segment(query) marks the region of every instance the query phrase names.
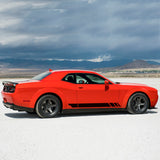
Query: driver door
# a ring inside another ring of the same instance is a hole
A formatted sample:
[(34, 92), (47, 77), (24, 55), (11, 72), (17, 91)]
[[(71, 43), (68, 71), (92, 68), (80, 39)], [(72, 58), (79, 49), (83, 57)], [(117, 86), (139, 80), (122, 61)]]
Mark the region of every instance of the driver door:
[(118, 99), (118, 98), (117, 94), (113, 94), (117, 92), (117, 88), (114, 84), (110, 84), (108, 89), (106, 91), (105, 86), (105, 81), (106, 79), (95, 74), (90, 74), (84, 73), (86, 74), (79, 73), (81, 74), (76, 74), (77, 93), (77, 101), (78, 107), (109, 107), (109, 105), (107, 104), (113, 103), (117, 103)]

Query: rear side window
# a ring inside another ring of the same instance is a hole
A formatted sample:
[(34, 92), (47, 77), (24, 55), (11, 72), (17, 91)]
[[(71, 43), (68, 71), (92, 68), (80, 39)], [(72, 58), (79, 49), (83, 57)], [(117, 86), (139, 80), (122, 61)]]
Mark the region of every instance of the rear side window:
[(41, 80), (45, 78), (46, 77), (52, 73), (48, 71), (43, 73), (42, 73), (32, 78), (32, 80)]
[(70, 74), (66, 75), (63, 79), (63, 81), (66, 81), (72, 83), (76, 83), (75, 76), (75, 74)]

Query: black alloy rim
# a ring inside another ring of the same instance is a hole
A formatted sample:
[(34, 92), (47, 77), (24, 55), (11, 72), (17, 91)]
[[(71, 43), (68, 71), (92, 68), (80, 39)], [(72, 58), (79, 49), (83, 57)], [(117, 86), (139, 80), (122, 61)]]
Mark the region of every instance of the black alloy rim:
[(51, 98), (48, 98), (44, 100), (41, 105), (41, 111), (44, 113), (42, 114), (52, 115), (56, 112), (57, 108), (58, 105), (56, 101)]
[(133, 109), (138, 113), (140, 113), (144, 111), (145, 111), (146, 107), (147, 107), (147, 103), (145, 97), (143, 96), (135, 96), (133, 99), (131, 104)]

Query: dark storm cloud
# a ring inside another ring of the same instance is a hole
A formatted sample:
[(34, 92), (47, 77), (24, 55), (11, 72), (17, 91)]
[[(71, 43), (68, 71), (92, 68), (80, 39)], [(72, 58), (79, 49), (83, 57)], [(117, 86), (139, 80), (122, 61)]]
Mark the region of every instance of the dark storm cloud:
[(143, 0), (135, 0), (131, 1), (127, 0), (52, 0), (41, 1), (39, 0), (21, 1), (16, 0), (12, 1), (0, 0), (0, 57), (7, 56), (33, 58), (37, 57), (40, 58), (80, 58), (87, 59), (105, 55), (111, 55), (112, 58), (151, 58), (160, 58), (159, 54), (160, 48), (159, 23), (160, 12), (159, 10), (160, 2), (156, 1)]

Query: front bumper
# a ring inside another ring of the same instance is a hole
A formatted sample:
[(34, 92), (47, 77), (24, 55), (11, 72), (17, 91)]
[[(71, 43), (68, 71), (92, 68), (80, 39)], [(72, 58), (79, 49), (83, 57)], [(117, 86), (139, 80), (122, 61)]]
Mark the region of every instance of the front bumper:
[(30, 108), (18, 106), (10, 103), (7, 103), (3, 102), (4, 106), (7, 108), (9, 108), (15, 110), (21, 111), (34, 112), (34, 108)]

